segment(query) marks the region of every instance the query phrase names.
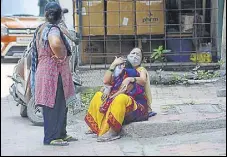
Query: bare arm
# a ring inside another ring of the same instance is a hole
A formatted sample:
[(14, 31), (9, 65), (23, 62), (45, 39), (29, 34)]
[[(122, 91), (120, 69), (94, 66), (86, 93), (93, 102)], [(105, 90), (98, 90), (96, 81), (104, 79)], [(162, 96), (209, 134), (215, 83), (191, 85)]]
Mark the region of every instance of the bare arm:
[(109, 70), (114, 70), (116, 66), (124, 62), (123, 58), (119, 57), (118, 59), (117, 56), (107, 71), (105, 72), (103, 82), (105, 85), (110, 85), (113, 78), (112, 76), (112, 72)]
[(64, 52), (63, 49), (63, 43), (60, 36), (60, 32), (59, 30), (55, 30), (58, 28), (54, 28), (53, 32), (52, 29), (53, 29), (52, 27), (51, 31), (48, 36), (48, 39), (51, 49), (53, 52), (56, 58), (61, 58), (65, 57), (63, 53)]
[(136, 83), (142, 86), (145, 86), (147, 81), (147, 72), (144, 70), (143, 69), (140, 73), (140, 77), (129, 77), (125, 78), (125, 79), (122, 83), (122, 85), (126, 85), (126, 86), (130, 83), (135, 81), (136, 78)]
[(107, 69), (104, 75), (103, 83), (106, 85), (110, 85), (112, 81), (113, 77), (112, 79), (113, 75), (112, 77), (112, 71), (111, 73), (110, 69), (115, 69), (116, 65), (112, 64), (111, 65), (108, 70)]
[(147, 81), (147, 72), (144, 70), (143, 69), (140, 73), (140, 77), (129, 77), (125, 78), (121, 85), (121, 86), (117, 93), (116, 93), (112, 96), (110, 97), (112, 98), (122, 93), (128, 92), (132, 90), (133, 89), (133, 85), (129, 83), (131, 83), (135, 81), (136, 78), (136, 83), (141, 85), (144, 86), (145, 86), (145, 85)]
[[(144, 70), (143, 69), (140, 73), (140, 77), (135, 77), (136, 79), (136, 83), (139, 84), (143, 86), (145, 86), (147, 81), (147, 72)], [(132, 79), (132, 78), (131, 77), (131, 79)]]

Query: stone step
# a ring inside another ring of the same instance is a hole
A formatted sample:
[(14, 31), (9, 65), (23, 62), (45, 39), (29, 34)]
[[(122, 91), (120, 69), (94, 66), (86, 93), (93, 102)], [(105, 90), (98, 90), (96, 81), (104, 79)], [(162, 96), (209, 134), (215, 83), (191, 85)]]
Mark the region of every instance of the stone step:
[(162, 111), (155, 116), (148, 119), (148, 121), (140, 122), (135, 122), (130, 124), (123, 127), (121, 134), (127, 136), (139, 138), (143, 138), (156, 137), (165, 136), (174, 134), (185, 133), (189, 133), (202, 130), (211, 129), (226, 128), (226, 114), (225, 110), (218, 105), (213, 104), (211, 105), (204, 105), (200, 104), (198, 105), (178, 105), (175, 107), (169, 107), (166, 112)]
[(220, 97), (226, 97), (226, 88), (222, 89), (217, 90), (217, 96)]
[(176, 134), (183, 133), (191, 133), (197, 131), (209, 129), (227, 128), (226, 127), (226, 120), (227, 119), (223, 118), (222, 119), (202, 120), (195, 121), (181, 122), (168, 122), (152, 123), (148, 121), (146, 122), (142, 122), (132, 123), (128, 125), (123, 127), (121, 134), (121, 135), (126, 136), (134, 137), (137, 138), (141, 138), (158, 137)]

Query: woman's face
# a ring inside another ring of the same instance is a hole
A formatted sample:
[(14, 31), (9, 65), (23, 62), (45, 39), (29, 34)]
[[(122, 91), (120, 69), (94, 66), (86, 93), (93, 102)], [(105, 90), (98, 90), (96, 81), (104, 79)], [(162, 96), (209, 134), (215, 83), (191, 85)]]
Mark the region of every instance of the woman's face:
[(140, 49), (138, 48), (134, 48), (129, 54), (127, 57), (128, 60), (132, 65), (133, 66), (135, 67), (140, 65), (142, 61), (142, 53)]

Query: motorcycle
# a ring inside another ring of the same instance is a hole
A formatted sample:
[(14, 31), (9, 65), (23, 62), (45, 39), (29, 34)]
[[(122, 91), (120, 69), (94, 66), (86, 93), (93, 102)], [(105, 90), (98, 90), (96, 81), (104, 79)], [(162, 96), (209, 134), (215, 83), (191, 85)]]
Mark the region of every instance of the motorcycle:
[[(31, 41), (25, 50), (23, 55), (14, 68), (12, 76), (7, 76), (12, 79), (14, 83), (13, 83), (9, 89), (10, 94), (12, 95), (14, 99), (17, 103), (16, 106), (20, 106), (20, 113), (21, 117), (28, 117), (33, 124), (37, 126), (43, 126), (43, 119), (42, 108), (35, 105), (34, 96), (33, 98), (31, 94), (30, 81), (31, 57), (30, 51), (32, 47), (32, 43)], [(72, 76), (74, 82), (75, 88), (82, 86), (82, 82), (80, 76), (79, 78), (78, 72), (76, 69), (78, 61), (77, 56), (78, 58), (77, 52), (78, 40), (76, 32), (73, 30), (68, 30), (63, 20), (59, 25), (61, 29), (70, 42), (70, 44), (72, 48), (72, 55), (70, 59), (70, 65)]]

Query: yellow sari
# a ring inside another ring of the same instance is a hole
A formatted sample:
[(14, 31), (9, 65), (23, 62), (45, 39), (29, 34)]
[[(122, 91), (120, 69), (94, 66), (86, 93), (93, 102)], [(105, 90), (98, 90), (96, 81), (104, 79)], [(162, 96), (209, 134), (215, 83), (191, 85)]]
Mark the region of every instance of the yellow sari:
[[(101, 136), (107, 132), (110, 128), (110, 127), (116, 132), (120, 132), (122, 127), (123, 122), (126, 115), (130, 112), (137, 110), (138, 106), (142, 106), (138, 104), (137, 104), (135, 100), (131, 97), (125, 94), (120, 94), (116, 96), (110, 105), (110, 106), (105, 114), (100, 112), (99, 110), (103, 102), (101, 98), (103, 93), (101, 92), (97, 92), (92, 99), (87, 113), (85, 117), (85, 121), (91, 130), (99, 136)], [(147, 96), (148, 106), (150, 106), (149, 102), (151, 101), (151, 97)], [(150, 89), (150, 84), (149, 77), (147, 77), (149, 86)], [(138, 67), (137, 71), (141, 71), (143, 69), (139, 68)], [(146, 93), (146, 89), (145, 87), (145, 91)]]

